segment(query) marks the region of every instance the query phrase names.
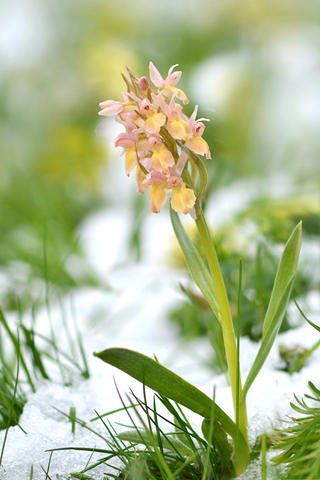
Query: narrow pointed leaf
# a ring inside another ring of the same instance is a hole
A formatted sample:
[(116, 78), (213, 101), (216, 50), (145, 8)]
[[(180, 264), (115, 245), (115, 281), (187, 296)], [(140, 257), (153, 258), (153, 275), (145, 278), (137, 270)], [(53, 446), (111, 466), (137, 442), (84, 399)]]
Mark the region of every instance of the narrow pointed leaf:
[(247, 448), (245, 440), (233, 421), (223, 410), (206, 395), (195, 387), (180, 377), (157, 362), (142, 354), (127, 349), (117, 348), (112, 348), (93, 354), (105, 362), (118, 368), (131, 376), (158, 393), (172, 400), (205, 418), (210, 418), (213, 410), (215, 418), (234, 440), (238, 434), (244, 455), (248, 454)]
[(301, 240), (302, 230), (300, 222), (296, 227), (290, 237), (284, 249), (278, 268), (269, 304), (264, 321), (261, 345), (255, 360), (249, 373), (243, 389), (242, 400), (244, 399), (249, 389), (263, 365), (268, 355), (280, 328), (282, 320), (284, 316), (291, 293), (298, 266), (298, 262), (301, 245)]
[[(130, 431), (120, 432), (116, 437), (123, 441), (128, 441), (132, 443), (143, 444), (147, 446), (152, 446), (152, 441), (157, 444), (157, 436), (147, 431), (143, 430), (135, 431), (137, 430), (128, 430)], [(193, 456), (194, 452), (180, 441), (171, 436), (167, 438), (166, 436), (161, 435), (161, 441), (164, 448), (173, 451), (178, 451), (181, 455), (188, 456)]]
[(218, 320), (220, 319), (219, 308), (215, 296), (215, 288), (211, 277), (198, 251), (189, 237), (186, 232), (180, 221), (178, 214), (171, 209), (170, 210), (171, 219), (174, 231), (183, 252), (189, 270), (195, 282), (198, 286), (210, 305)]
[(314, 328), (320, 332), (320, 326), (319, 326), (315, 324), (311, 321), (306, 318), (305, 318), (310, 325)]

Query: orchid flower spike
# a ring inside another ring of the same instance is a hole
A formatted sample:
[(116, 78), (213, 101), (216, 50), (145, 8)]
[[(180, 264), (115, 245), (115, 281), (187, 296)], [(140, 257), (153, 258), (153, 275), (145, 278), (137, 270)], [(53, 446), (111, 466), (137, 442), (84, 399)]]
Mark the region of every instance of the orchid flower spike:
[[(194, 216), (197, 193), (196, 188), (185, 179), (191, 176), (186, 172), (195, 155), (204, 155), (207, 159), (211, 157), (209, 146), (202, 137), (205, 127), (202, 121), (207, 120), (202, 118), (196, 120), (197, 110), (196, 106), (190, 118), (183, 112), (183, 107), (177, 100), (188, 103), (185, 93), (176, 87), (183, 72), (174, 70), (177, 65), (170, 67), (167, 77), (163, 78), (152, 62), (149, 63), (150, 79), (157, 89), (151, 86), (147, 77), (136, 77), (128, 68), (129, 78), (123, 77), (127, 86), (127, 92), (123, 93), (123, 101), (108, 100), (100, 103), (101, 110), (98, 114), (105, 116), (116, 115), (116, 121), (124, 127), (124, 132), (118, 134), (114, 141), (115, 147), (122, 147), (122, 154), (125, 159), (125, 171), (129, 177), (134, 168), (138, 194), (143, 194), (150, 187), (151, 212), (159, 213), (169, 198), (173, 210)], [(202, 165), (199, 160), (197, 166)]]

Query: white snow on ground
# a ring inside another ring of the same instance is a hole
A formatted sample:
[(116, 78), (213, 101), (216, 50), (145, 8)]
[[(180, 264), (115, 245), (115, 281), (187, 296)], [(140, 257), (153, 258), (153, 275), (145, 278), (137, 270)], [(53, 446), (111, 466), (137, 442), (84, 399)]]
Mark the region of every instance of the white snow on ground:
[[(215, 375), (205, 364), (210, 357), (211, 348), (207, 338), (183, 344), (176, 327), (166, 321), (168, 314), (183, 298), (179, 289), (179, 281), (188, 281), (182, 272), (170, 269), (163, 260), (171, 248), (172, 236), (170, 221), (166, 213), (157, 216), (151, 215), (145, 227), (150, 234), (145, 236), (148, 240), (143, 247), (144, 262), (137, 265), (125, 264), (123, 254), (125, 241), (122, 237), (127, 233), (118, 220), (125, 215), (121, 210), (101, 212), (87, 221), (82, 230), (82, 239), (88, 258), (105, 288), (77, 290), (65, 302), (65, 314), (69, 320), (76, 315), (82, 334), (91, 372), (90, 380), (76, 379), (72, 387), (43, 381), (38, 384), (36, 393), (30, 395), (19, 423), (26, 433), (17, 426), (9, 429), (0, 475), (1, 480), (20, 480), (29, 478), (32, 463), (34, 471), (34, 480), (42, 480), (46, 477), (41, 467), (47, 469), (49, 458), (48, 449), (71, 446), (107, 448), (107, 441), (77, 424), (75, 435), (71, 431), (71, 422), (55, 409), (68, 413), (71, 407), (76, 407), (76, 415), (105, 438), (106, 432), (100, 421), (89, 422), (95, 415), (95, 409), (101, 414), (122, 407), (114, 384), (114, 377), (123, 398), (130, 387), (141, 396), (141, 385), (121, 372), (93, 357), (91, 353), (113, 346), (131, 348), (150, 356), (156, 353), (158, 360), (211, 396), (215, 384), (217, 403), (233, 418), (233, 411), (230, 389), (224, 375)], [(248, 410), (251, 442), (259, 434), (271, 428), (271, 424), (292, 413), (289, 402), (293, 400), (294, 393), (301, 397), (308, 390), (306, 384), (310, 380), (319, 386), (320, 376), (319, 371), (320, 349), (316, 350), (303, 369), (291, 376), (280, 370), (282, 365), (278, 352), (279, 345), (300, 345), (309, 348), (319, 339), (319, 334), (309, 325), (300, 321), (301, 326), (278, 336), (270, 355), (248, 395)], [(82, 470), (88, 461), (95, 462), (102, 454), (95, 453), (89, 461), (90, 453), (70, 450), (54, 452), (51, 461), (49, 473), (52, 479), (66, 479), (69, 473)], [(243, 337), (241, 344), (241, 367), (244, 380), (260, 346)], [(52, 301), (51, 315), (59, 345), (63, 348), (67, 343), (61, 327), (61, 306)], [(312, 321), (319, 324), (318, 314), (320, 306), (319, 294), (313, 293), (307, 298), (303, 307)], [(44, 309), (37, 312), (37, 324), (45, 334), (49, 334), (48, 312)], [(110, 467), (103, 465), (88, 473), (94, 478), (101, 479), (105, 473), (111, 472)], [(111, 421), (129, 424), (127, 414), (122, 412), (109, 417)], [(201, 418), (190, 412), (189, 417), (197, 429), (201, 427)], [(258, 463), (244, 478), (258, 478)], [(295, 306), (290, 306), (290, 313), (296, 325), (297, 317)], [(4, 430), (0, 435), (0, 446), (5, 436)], [(113, 241), (107, 244), (108, 235)], [(117, 426), (118, 431), (125, 427)]]

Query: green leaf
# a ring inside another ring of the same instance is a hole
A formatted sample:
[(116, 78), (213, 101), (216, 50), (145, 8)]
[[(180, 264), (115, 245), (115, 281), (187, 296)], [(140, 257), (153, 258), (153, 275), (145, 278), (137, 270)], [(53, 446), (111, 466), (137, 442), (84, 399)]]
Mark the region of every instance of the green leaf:
[(244, 386), (241, 400), (243, 401), (249, 389), (263, 365), (270, 351), (281, 325), (291, 293), (298, 265), (299, 254), (301, 246), (302, 225), (301, 221), (296, 227), (290, 237), (284, 249), (279, 265), (274, 284), (269, 304), (264, 321), (261, 345), (255, 360), (249, 373)]
[[(158, 444), (157, 436), (148, 431), (142, 430), (137, 431), (135, 430), (128, 430), (130, 431), (121, 432), (116, 436), (123, 441), (127, 441), (133, 443), (142, 444), (148, 446), (152, 446), (152, 442)], [(188, 456), (193, 456), (194, 452), (180, 441), (173, 437), (161, 435), (161, 441), (164, 448), (173, 451), (178, 451), (181, 455)]]
[(227, 414), (214, 402), (209, 397), (192, 385), (174, 373), (157, 362), (142, 354), (127, 349), (117, 348), (112, 348), (93, 354), (105, 362), (118, 368), (160, 394), (188, 408), (194, 412), (205, 418), (210, 418), (213, 410), (216, 421), (217, 419), (225, 430), (232, 438), (236, 439), (237, 431), (245, 446), (245, 441), (242, 435), (238, 430), (235, 424)]
[(305, 320), (314, 328), (320, 332), (320, 326), (317, 325), (312, 322), (307, 318), (302, 310), (295, 299), (294, 298), (294, 302), (300, 313)]
[(315, 324), (311, 321), (306, 318), (305, 318), (310, 325), (318, 331), (320, 332), (320, 326), (319, 326)]
[(201, 427), (203, 434), (207, 441), (214, 445), (219, 451), (222, 458), (228, 463), (231, 461), (231, 452), (229, 443), (227, 437), (226, 433), (219, 423), (214, 419), (212, 429), (211, 426), (211, 420), (205, 419), (202, 423)]
[(215, 296), (215, 288), (211, 277), (198, 251), (189, 237), (186, 232), (180, 221), (178, 214), (170, 208), (171, 219), (174, 231), (183, 252), (189, 270), (195, 282), (198, 286), (210, 305), (219, 321), (220, 318), (219, 308)]

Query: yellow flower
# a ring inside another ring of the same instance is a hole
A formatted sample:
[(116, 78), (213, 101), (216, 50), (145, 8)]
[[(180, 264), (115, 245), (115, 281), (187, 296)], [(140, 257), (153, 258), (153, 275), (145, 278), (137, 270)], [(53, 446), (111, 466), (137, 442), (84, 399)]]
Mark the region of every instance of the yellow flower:
[(147, 113), (147, 118), (144, 125), (145, 131), (149, 134), (155, 134), (159, 133), (160, 129), (164, 124), (166, 120), (165, 114), (152, 111)]
[(179, 212), (183, 212), (184, 214), (188, 214), (190, 210), (195, 204), (196, 198), (194, 191), (183, 185), (173, 190), (173, 195), (171, 199), (171, 205), (174, 211)]
[(149, 196), (151, 201), (151, 211), (154, 213), (159, 213), (162, 208), (165, 204), (167, 199), (167, 194), (164, 189), (162, 185), (152, 185)]
[(163, 144), (159, 146), (161, 147), (156, 147), (153, 151), (152, 157), (151, 158), (152, 162), (152, 166), (158, 171), (161, 172), (168, 171), (168, 168), (173, 166), (175, 164), (173, 155), (170, 151), (166, 149), (164, 145)]
[(187, 140), (191, 133), (191, 128), (189, 124), (189, 123), (184, 120), (182, 120), (180, 116), (178, 115), (168, 119), (167, 128), (169, 132), (172, 136), (173, 138), (178, 139)]

